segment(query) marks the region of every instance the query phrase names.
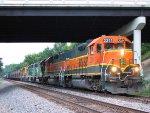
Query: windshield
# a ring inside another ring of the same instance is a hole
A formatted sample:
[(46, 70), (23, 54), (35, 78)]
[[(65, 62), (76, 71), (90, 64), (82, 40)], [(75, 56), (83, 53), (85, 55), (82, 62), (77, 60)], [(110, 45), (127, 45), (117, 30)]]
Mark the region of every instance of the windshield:
[(113, 49), (113, 44), (112, 43), (110, 44), (105, 44), (104, 46), (105, 50)]
[[(106, 43), (108, 44), (104, 44), (105, 51), (106, 50), (116, 50), (123, 49), (124, 47), (124, 43), (115, 43), (117, 44), (111, 43)], [(132, 48), (132, 43), (126, 42), (126, 47), (125, 48), (128, 49), (132, 49), (133, 47)]]
[(117, 43), (119, 44), (114, 44), (114, 49), (120, 49), (124, 48), (124, 45), (121, 43)]
[(124, 44), (122, 43), (113, 44), (115, 43), (109, 43), (108, 45), (108, 43), (104, 45), (105, 50), (116, 50), (124, 48)]

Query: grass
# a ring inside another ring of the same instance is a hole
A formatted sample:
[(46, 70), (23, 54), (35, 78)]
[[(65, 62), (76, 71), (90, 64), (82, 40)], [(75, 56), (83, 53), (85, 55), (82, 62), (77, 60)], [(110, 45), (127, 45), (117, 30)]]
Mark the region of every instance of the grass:
[(141, 92), (139, 92), (131, 94), (133, 96), (149, 96), (150, 98), (150, 81), (148, 80), (143, 80), (143, 84), (144, 90)]
[(142, 61), (143, 61), (150, 58), (150, 51), (147, 51), (144, 55), (140, 56), (142, 57)]
[(145, 88), (143, 92), (140, 92), (136, 93), (130, 95), (134, 96), (149, 96), (150, 98), (150, 88), (146, 89)]

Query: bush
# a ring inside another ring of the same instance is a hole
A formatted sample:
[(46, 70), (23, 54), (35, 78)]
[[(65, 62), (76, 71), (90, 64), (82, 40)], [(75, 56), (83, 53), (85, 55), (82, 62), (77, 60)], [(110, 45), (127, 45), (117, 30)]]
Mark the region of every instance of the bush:
[(142, 55), (142, 61), (143, 61), (150, 58), (150, 51), (147, 51), (146, 53)]

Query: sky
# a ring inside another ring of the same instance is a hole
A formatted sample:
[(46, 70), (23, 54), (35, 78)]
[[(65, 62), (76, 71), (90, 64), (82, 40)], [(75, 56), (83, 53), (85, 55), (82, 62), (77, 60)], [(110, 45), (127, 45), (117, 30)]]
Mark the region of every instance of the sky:
[(38, 53), (42, 51), (46, 48), (49, 47), (49, 48), (53, 48), (54, 43), (0, 43), (0, 58), (2, 58), (3, 66), (4, 64), (3, 68), (5, 65), (14, 64), (19, 64), (17, 63), (23, 62), (23, 59), (24, 61), (26, 55), (36, 53)]

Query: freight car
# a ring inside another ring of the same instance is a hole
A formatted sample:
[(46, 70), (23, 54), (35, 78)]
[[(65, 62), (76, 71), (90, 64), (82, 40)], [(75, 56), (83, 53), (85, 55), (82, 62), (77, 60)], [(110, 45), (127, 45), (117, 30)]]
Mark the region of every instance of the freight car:
[[(53, 56), (36, 63), (32, 64), (27, 67), (27, 72), (21, 80), (30, 81), (34, 82), (37, 81), (43, 83), (47, 83), (56, 85), (60, 85), (64, 87), (76, 87), (99, 91), (106, 91), (110, 92), (114, 94), (127, 94), (135, 92), (141, 91), (142, 87), (142, 78), (140, 75), (141, 65), (136, 63), (136, 59), (134, 59), (134, 54), (133, 50), (132, 43), (128, 38), (121, 36), (102, 36), (92, 40), (87, 40), (86, 42), (79, 45), (71, 50), (65, 51), (62, 53)], [(10, 74), (9, 78), (13, 78), (15, 73), (11, 73), (13, 74)], [(22, 77), (20, 76), (22, 75), (18, 76), (16, 77)]]

